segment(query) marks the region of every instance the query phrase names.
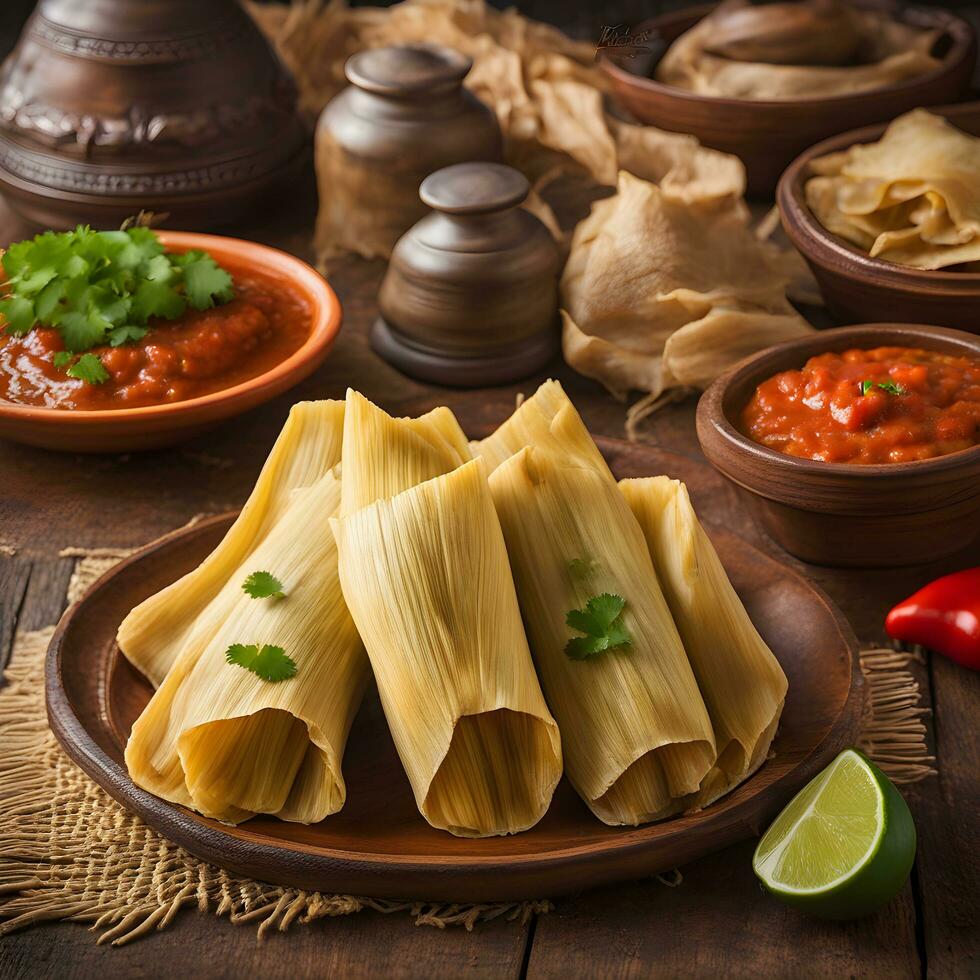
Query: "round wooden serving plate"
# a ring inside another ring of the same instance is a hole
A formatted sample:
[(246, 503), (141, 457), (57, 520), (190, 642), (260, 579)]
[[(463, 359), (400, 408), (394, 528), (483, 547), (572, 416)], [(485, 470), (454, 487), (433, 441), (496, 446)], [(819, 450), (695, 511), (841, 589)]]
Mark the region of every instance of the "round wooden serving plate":
[[(848, 624), (830, 600), (796, 573), (725, 530), (710, 529), (719, 554), (752, 618), (789, 677), (789, 692), (772, 757), (746, 784), (702, 812), (636, 828), (610, 828), (596, 820), (564, 779), (545, 818), (531, 830), (514, 836), (477, 840), (457, 838), (428, 826), (420, 816), (388, 732), (376, 692), (370, 691), (351, 731), (343, 765), (349, 795), (343, 811), (311, 827), (258, 816), (237, 827), (226, 826), (150, 795), (130, 782), (122, 757), (130, 727), (153, 693), (150, 686), (119, 653), (115, 640), (116, 628), (132, 607), (197, 565), (219, 542), (235, 515), (222, 515), (164, 537), (110, 570), (65, 614), (52, 640), (46, 664), (47, 710), (52, 729), (69, 756), (113, 797), (165, 836), (205, 861), (257, 879), (322, 892), (443, 901), (499, 901), (549, 897), (671, 869), (759, 832), (795, 791), (856, 739), (863, 698), (857, 641)], [(597, 440), (619, 478), (657, 472), (649, 451), (614, 440)]]

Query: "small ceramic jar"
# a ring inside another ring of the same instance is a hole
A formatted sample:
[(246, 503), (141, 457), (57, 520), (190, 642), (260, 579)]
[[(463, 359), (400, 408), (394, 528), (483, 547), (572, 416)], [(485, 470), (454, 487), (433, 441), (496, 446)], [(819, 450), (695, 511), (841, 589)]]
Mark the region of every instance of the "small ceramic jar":
[[(257, 26), (237, 0), (86, 0), (40, 0), (14, 50), (0, 68), (0, 189), (10, 205), (32, 225), (66, 230), (80, 223), (111, 229), (145, 209), (170, 225), (198, 230), (240, 222), (278, 197), (285, 182), (295, 182), (307, 157), (305, 129), (296, 111), (296, 89)], [(4, 21), (8, 4), (0, 0)]]
[(320, 201), (316, 239), (321, 248), (340, 246), (366, 256), (388, 256), (397, 239), (427, 212), (417, 193), (422, 180), (436, 169), (467, 160), (502, 160), (502, 137), (494, 113), (461, 84), (472, 66), (471, 59), (451, 49), (435, 45), (419, 44), (364, 50), (349, 59), (344, 70), (350, 85), (330, 102), (321, 115), (317, 131), (317, 166)]
[(503, 164), (481, 162), (453, 165), (428, 176), (420, 188), (420, 199), (432, 210), (397, 242), (378, 297), (381, 316), (373, 326), (371, 339), (374, 350), (405, 373), (428, 382), (463, 388), (507, 383), (537, 372), (555, 356), (560, 345), (557, 318), (560, 257), (552, 236), (538, 219), (520, 206), (530, 190), (523, 174)]

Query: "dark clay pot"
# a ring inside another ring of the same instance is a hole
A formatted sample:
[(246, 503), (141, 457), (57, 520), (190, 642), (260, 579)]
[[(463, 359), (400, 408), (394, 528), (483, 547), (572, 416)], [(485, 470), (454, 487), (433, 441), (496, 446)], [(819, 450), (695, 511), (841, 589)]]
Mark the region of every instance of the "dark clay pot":
[(422, 380), (451, 386), (468, 387), (508, 383), (536, 372), (556, 355), (559, 345), (557, 315), (560, 256), (551, 235), (538, 219), (519, 206), (529, 192), (528, 182), (520, 172), (498, 163), (465, 163), (439, 170), (422, 183), (420, 199), (433, 210), (397, 242), (378, 297), (381, 316), (371, 333), (374, 349), (405, 373)]
[(494, 112), (462, 86), (473, 61), (456, 51), (435, 45), (419, 44), (365, 50), (350, 58), (344, 71), (351, 84), (328, 104), (321, 116), (317, 131), (317, 165), (320, 200), (317, 240), (321, 245), (337, 241), (365, 255), (387, 256), (400, 236), (427, 212), (417, 193), (423, 178), (438, 169), (462, 161), (502, 159), (502, 138)]
[(197, 227), (227, 224), (260, 203), (274, 182), (295, 171), (305, 151), (306, 134), (295, 111), (295, 87), (250, 17), (232, 0), (41, 0), (0, 72), (0, 187), (11, 205), (32, 223), (63, 229), (79, 222), (111, 228), (142, 209), (170, 213), (169, 223)]

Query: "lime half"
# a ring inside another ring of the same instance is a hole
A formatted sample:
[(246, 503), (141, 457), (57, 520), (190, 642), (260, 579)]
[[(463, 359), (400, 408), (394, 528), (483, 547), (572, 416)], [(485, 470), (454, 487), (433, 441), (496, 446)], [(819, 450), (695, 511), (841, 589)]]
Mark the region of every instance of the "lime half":
[(860, 752), (848, 749), (843, 752), (792, 799), (761, 838), (753, 859), (753, 869), (766, 888), (780, 899), (814, 915), (834, 919), (851, 919), (867, 914), (892, 899), (902, 887), (912, 867), (916, 846), (915, 828), (909, 808), (890, 780)]

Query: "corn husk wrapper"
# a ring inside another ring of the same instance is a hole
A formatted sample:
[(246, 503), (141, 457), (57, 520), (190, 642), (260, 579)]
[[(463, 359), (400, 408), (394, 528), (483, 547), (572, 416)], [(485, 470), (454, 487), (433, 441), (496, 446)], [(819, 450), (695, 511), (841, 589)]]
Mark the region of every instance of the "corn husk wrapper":
[(611, 472), (559, 382), (549, 379), (540, 385), (532, 397), (523, 401), (517, 410), (488, 437), (469, 443), (473, 454), (484, 457), (491, 473), (501, 464), (527, 446), (558, 447), (570, 463), (590, 467), (613, 478)]
[(450, 472), (334, 521), (344, 593), (369, 655), (388, 723), (421, 813), (430, 824), (460, 836), (479, 837), (519, 832), (535, 824), (547, 810), (562, 767), (559, 731), (543, 699), (528, 649), (503, 540), (487, 484), (485, 462), (476, 459)]
[[(506, 161), (526, 174), (534, 190), (527, 206), (563, 242), (552, 208), (537, 192), (547, 185), (554, 191), (557, 175), (586, 173), (596, 184), (614, 185), (622, 167), (662, 183), (668, 196), (738, 198), (745, 189), (745, 170), (738, 158), (703, 147), (692, 137), (616, 120), (607, 113), (602, 99), (608, 83), (595, 62), (595, 45), (571, 40), (555, 28), (527, 19), (512, 9), (501, 12), (479, 0), (406, 0), (386, 9), (367, 7), (350, 8), (335, 1), (295, 3), (287, 10), (250, 4), (250, 11), (269, 36), (299, 83), (302, 105), (312, 119), (345, 86), (343, 66), (347, 58), (363, 48), (418, 42), (444, 44), (472, 57), (474, 65), (464, 84), (495, 112), (504, 136)], [(321, 210), (315, 245), (322, 261), (346, 250), (368, 257), (388, 256), (393, 245), (390, 224), (365, 198), (358, 208)], [(336, 157), (325, 144), (318, 163), (320, 186), (329, 194)]]
[(666, 597), (711, 718), (718, 754), (714, 767), (706, 777), (698, 794), (686, 804), (691, 807), (705, 806), (741, 783), (766, 760), (779, 720), (787, 690), (787, 680), (779, 664), (755, 628), (729, 580), (711, 542), (697, 518), (684, 484), (666, 477), (621, 480), (619, 488), (642, 529)]
[(595, 204), (589, 217), (577, 227), (561, 283), (564, 355), (569, 364), (581, 373), (600, 381), (619, 398), (634, 389), (647, 395), (631, 409), (627, 421), (634, 427), (671, 388), (705, 386), (726, 368), (752, 352), (811, 330), (785, 297), (793, 273), (778, 250), (752, 234), (745, 208), (728, 204), (696, 207), (668, 198), (658, 186), (621, 171), (616, 195)]
[[(501, 460), (490, 477), (490, 487), (503, 530), (535, 661), (547, 699), (561, 727), (566, 771), (572, 784), (599, 820), (612, 825), (635, 825), (668, 816), (682, 808), (681, 798), (698, 790), (715, 760), (714, 740), (707, 712), (657, 579), (643, 535), (585, 426), (557, 383), (547, 382), (499, 431), (473, 448), (488, 460)], [(571, 660), (564, 650), (572, 632), (565, 621), (567, 611), (584, 607), (593, 595), (617, 594), (626, 600), (623, 618), (633, 643), (586, 660)], [(508, 458), (506, 453), (524, 438), (528, 442)]]
[(877, 143), (854, 145), (847, 150), (816, 159), (811, 166), (816, 175), (808, 180), (805, 188), (808, 206), (823, 226), (867, 251), (871, 256), (922, 269), (933, 269), (980, 261), (980, 138), (967, 134), (942, 117), (918, 108), (894, 120)]
[(707, 96), (755, 100), (806, 100), (873, 90), (935, 71), (941, 62), (930, 53), (941, 32), (922, 29), (900, 22), (886, 12), (846, 10), (859, 37), (853, 64), (783, 64), (735, 59), (711, 53), (725, 33), (727, 14), (750, 6), (746, 0), (728, 0), (674, 41), (657, 66), (655, 76), (658, 81)]
[[(183, 647), (206, 643), (228, 614), (228, 607), (240, 597), (242, 580), (260, 567), (247, 561), (288, 509), (293, 491), (315, 484), (339, 462), (341, 453), (344, 403), (327, 400), (294, 405), (246, 503), (218, 547), (198, 567), (134, 608), (119, 626), (118, 641), (124, 656), (158, 688)], [(243, 564), (248, 566), (240, 578), (235, 573)]]
[(346, 516), (381, 499), (388, 499), (420, 483), (453, 470), (471, 458), (469, 445), (453, 413), (443, 405), (418, 418), (392, 418), (357, 392), (349, 389), (346, 398), (345, 423), (343, 432), (344, 464), (341, 515)]
[[(332, 472), (310, 487), (296, 491), (285, 513), (232, 578), (237, 594), (225, 607), (222, 620), (210, 636), (187, 643), (133, 728), (124, 756), (131, 778), (140, 786), (169, 801), (189, 806), (208, 816), (235, 824), (260, 811), (305, 824), (318, 821), (342, 808), (346, 793), (341, 767), (347, 736), (369, 677), (368, 661), (341, 593), (335, 542), (327, 519), (340, 505), (340, 482)], [(235, 643), (280, 645), (297, 664), (295, 677), (274, 683), (224, 660), (227, 648)], [(283, 599), (251, 599), (239, 587), (252, 566), (272, 570), (286, 586)]]

